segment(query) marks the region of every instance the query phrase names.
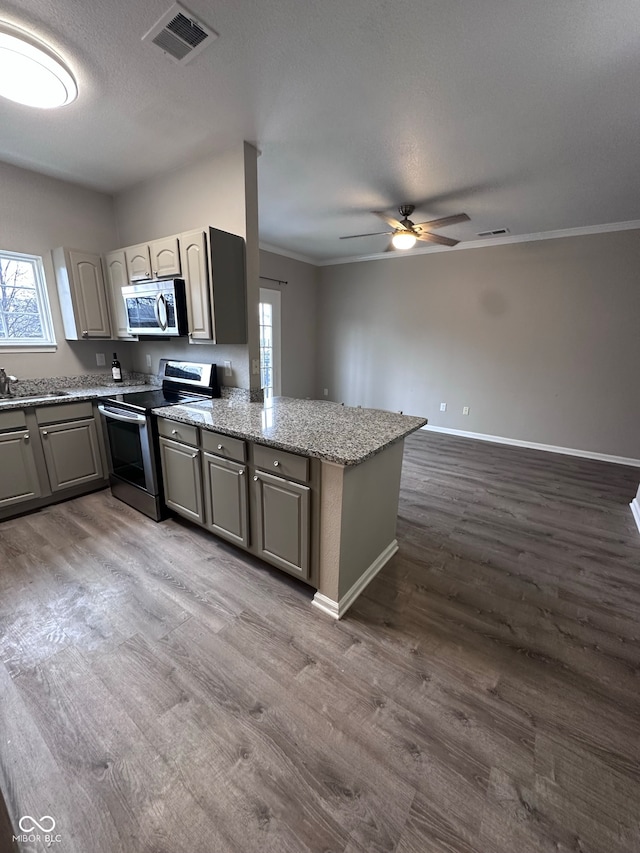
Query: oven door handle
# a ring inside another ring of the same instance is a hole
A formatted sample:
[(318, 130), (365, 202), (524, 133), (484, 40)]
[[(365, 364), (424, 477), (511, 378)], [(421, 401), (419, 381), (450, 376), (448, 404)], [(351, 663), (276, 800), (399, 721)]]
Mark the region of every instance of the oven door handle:
[[(156, 318), (159, 328), (163, 331), (167, 330), (168, 320), (167, 313), (166, 300), (163, 293), (159, 293), (156, 298), (154, 305), (154, 310)], [(164, 309), (165, 319), (163, 323), (160, 313), (160, 305), (162, 302)]]
[(103, 405), (98, 405), (98, 409), (104, 417), (128, 423), (146, 423), (146, 417), (143, 415), (135, 415), (137, 414), (126, 415), (107, 408)]

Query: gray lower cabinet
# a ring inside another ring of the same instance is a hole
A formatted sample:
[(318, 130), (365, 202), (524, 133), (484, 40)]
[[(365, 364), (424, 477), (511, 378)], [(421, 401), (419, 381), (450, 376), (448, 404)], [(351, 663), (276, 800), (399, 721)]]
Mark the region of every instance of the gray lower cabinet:
[(15, 431), (0, 434), (0, 508), (39, 497), (41, 492), (29, 429), (20, 429)]
[(204, 514), (202, 492), (202, 478), (200, 458), (201, 451), (194, 447), (167, 439), (161, 435), (159, 440), (160, 444), (160, 452), (166, 505), (178, 513), (191, 520), (204, 524)]
[(245, 465), (230, 461), (205, 451), (202, 455), (202, 462), (204, 478), (205, 516), (205, 526), (213, 532), (245, 548), (249, 547), (247, 476), (247, 469)]
[(256, 527), (254, 545), (257, 555), (271, 563), (305, 579), (309, 577), (310, 559), (310, 487), (274, 476), (257, 469), (253, 477), (253, 484), (256, 503)]
[(92, 417), (82, 420), (40, 426), (40, 433), (52, 493), (58, 491), (104, 479), (104, 475), (95, 421)]

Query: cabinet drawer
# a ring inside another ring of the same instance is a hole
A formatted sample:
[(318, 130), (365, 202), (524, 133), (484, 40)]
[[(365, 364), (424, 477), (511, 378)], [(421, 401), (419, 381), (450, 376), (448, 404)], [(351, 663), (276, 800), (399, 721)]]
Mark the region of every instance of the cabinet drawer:
[(201, 434), (202, 448), (211, 453), (222, 457), (240, 462), (246, 462), (246, 443), (242, 440), (218, 433), (203, 430)]
[(163, 418), (158, 418), (158, 425), (159, 434), (173, 440), (183, 442), (194, 446), (198, 446), (198, 428), (184, 423)]
[(25, 428), (26, 424), (25, 414), (23, 410), (12, 410), (4, 412), (0, 412), (0, 431)]
[(39, 424), (50, 424), (62, 422), (66, 420), (73, 420), (93, 417), (92, 401), (82, 401), (73, 403), (64, 403), (41, 407), (36, 408), (36, 419)]
[(309, 481), (309, 458), (257, 444), (253, 446), (253, 460), (255, 466), (276, 475), (305, 482)]

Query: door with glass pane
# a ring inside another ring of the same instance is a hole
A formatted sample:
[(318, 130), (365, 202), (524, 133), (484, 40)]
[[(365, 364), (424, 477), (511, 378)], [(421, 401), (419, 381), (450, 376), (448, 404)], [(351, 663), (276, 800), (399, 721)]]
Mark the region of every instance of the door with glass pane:
[(280, 299), (281, 295), (279, 291), (260, 287), (259, 319), (260, 335), (260, 363), (261, 385), (266, 399), (281, 395), (280, 366)]

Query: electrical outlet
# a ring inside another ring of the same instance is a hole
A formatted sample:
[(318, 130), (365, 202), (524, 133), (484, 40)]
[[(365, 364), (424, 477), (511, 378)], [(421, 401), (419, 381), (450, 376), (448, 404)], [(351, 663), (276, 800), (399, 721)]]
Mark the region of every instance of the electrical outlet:
[(329, 394), (328, 388), (324, 388), (323, 392), (324, 396), (328, 396), (328, 392)]
[(232, 368), (231, 361), (229, 360), (225, 360), (224, 363), (224, 374), (227, 378), (228, 377), (232, 376)]
[(146, 354), (146, 366), (147, 368), (151, 368), (152, 366), (152, 361), (151, 356), (150, 354)]
[(469, 406), (465, 406), (462, 411), (463, 415), (469, 415), (470, 411), (470, 407)]
[(260, 373), (260, 362), (258, 358), (254, 358), (253, 360), (252, 358), (252, 374), (257, 375)]
[(440, 404), (440, 411), (442, 412), (446, 412), (447, 408), (447, 404), (443, 402), (443, 403)]
[(98, 367), (104, 367), (106, 363), (105, 358), (105, 354), (103, 353), (96, 353), (96, 363)]

